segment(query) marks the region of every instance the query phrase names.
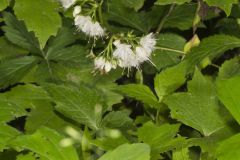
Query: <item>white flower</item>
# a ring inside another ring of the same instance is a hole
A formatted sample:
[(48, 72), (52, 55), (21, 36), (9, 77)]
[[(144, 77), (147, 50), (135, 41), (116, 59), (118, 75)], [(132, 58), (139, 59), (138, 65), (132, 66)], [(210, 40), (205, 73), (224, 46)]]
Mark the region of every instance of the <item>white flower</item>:
[(74, 24), (80, 28), (82, 28), (85, 23), (90, 21), (91, 19), (88, 15), (87, 17), (85, 16), (77, 15), (74, 19)]
[(136, 58), (139, 63), (141, 63), (145, 61), (150, 60), (149, 58), (150, 56), (149, 52), (147, 52), (142, 46), (138, 46), (135, 48)]
[(97, 57), (97, 59), (96, 57), (94, 61), (95, 69), (101, 70), (99, 71), (105, 71), (103, 72), (107, 73), (112, 69), (116, 69), (116, 64), (114, 64), (114, 63), (107, 60), (103, 57)]
[(60, 0), (60, 2), (61, 2), (63, 7), (66, 9), (67, 9), (73, 5), (76, 1), (77, 0)]
[(97, 36), (101, 37), (104, 36), (104, 30), (100, 25), (98, 22), (96, 22), (92, 24), (90, 33), (88, 34), (93, 37)]
[(77, 15), (74, 20), (75, 21), (75, 25), (78, 26), (76, 27), (87, 35), (91, 36), (92, 37), (100, 37), (104, 36), (104, 30), (98, 22), (93, 22), (90, 16), (87, 16)]
[(116, 46), (116, 50), (113, 53), (113, 57), (117, 59), (118, 59), (119, 65), (121, 67), (126, 68), (137, 67), (139, 66), (139, 62), (137, 61), (136, 56), (132, 50), (131, 47), (131, 45), (125, 44), (120, 43), (120, 41), (115, 41), (114, 44)]
[(73, 12), (73, 17), (76, 17), (81, 11), (81, 6), (75, 6)]
[(79, 25), (77, 26), (79, 30), (80, 30), (86, 34), (89, 35), (92, 31), (93, 25), (92, 20), (90, 16), (76, 16), (81, 18), (78, 19), (80, 19), (79, 21)]
[(95, 69), (98, 69), (103, 70), (105, 65), (105, 59), (102, 57), (98, 57), (97, 59), (96, 57), (94, 61)]
[(155, 48), (156, 43), (156, 39), (154, 37), (153, 33), (151, 33), (145, 36), (140, 39), (140, 44), (145, 50), (148, 54), (151, 54)]

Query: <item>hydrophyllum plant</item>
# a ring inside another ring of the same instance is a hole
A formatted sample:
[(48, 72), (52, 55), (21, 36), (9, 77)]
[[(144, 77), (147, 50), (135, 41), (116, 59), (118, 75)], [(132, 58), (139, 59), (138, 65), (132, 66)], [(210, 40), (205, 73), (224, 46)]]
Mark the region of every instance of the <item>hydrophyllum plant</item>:
[(218, 1), (208, 0), (35, 0), (0, 0), (0, 7), (0, 147), (0, 160), (126, 160), (225, 160), (240, 160), (240, 137), (239, 133), (240, 115), (239, 111), (240, 79), (240, 65), (239, 61), (240, 35), (240, 5), (238, 0)]
[[(108, 40), (107, 46), (97, 55), (94, 61), (95, 69), (99, 70), (104, 73), (108, 72), (112, 69), (116, 69), (117, 65), (123, 68), (128, 68), (129, 71), (131, 67), (139, 68), (140, 64), (146, 61), (150, 61), (150, 56), (153, 51), (156, 44), (156, 40), (154, 37), (153, 33), (149, 33), (149, 34), (140, 38), (136, 36), (130, 32), (125, 35), (123, 33), (115, 34), (107, 33), (105, 29), (101, 26), (99, 22), (103, 23), (102, 16), (102, 10), (101, 12), (103, 1), (98, 2), (89, 0), (90, 1), (82, 1), (75, 5), (73, 11), (74, 23), (77, 28), (77, 30), (82, 32), (88, 36), (94, 38), (94, 42), (93, 44), (92, 51), (94, 49), (95, 41), (96, 39), (100, 38)], [(63, 6), (70, 7), (76, 3), (75, 1), (62, 1)], [(93, 53), (93, 51), (90, 52)]]

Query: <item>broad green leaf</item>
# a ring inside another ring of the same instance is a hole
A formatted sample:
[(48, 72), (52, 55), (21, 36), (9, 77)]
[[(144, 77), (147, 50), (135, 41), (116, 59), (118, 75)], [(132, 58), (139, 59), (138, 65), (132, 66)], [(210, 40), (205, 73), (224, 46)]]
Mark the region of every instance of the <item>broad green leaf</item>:
[(220, 142), (221, 143), (223, 141), (236, 134), (239, 133), (239, 129), (238, 124), (228, 124), (230, 125), (226, 126), (218, 131), (209, 136), (198, 138), (192, 138), (188, 139), (188, 147), (196, 146), (200, 146), (201, 148), (202, 153), (208, 153), (209, 155), (210, 156), (215, 157), (216, 160), (217, 150), (217, 148)]
[[(9, 116), (8, 120), (15, 117), (19, 117), (18, 114), (22, 115), (26, 115), (25, 109), (31, 109), (27, 116), (25, 126), (25, 130), (27, 133), (31, 133), (38, 129), (41, 126), (45, 126), (61, 131), (66, 127), (64, 126), (70, 125), (60, 118), (54, 113), (54, 109), (52, 105), (50, 103), (50, 98), (48, 94), (42, 87), (33, 85), (34, 84), (26, 84), (24, 85), (19, 85), (13, 88), (9, 91), (4, 93), (2, 93), (2, 100), (4, 100), (4, 104), (5, 103), (9, 105), (5, 107), (9, 110), (5, 110), (5, 109), (0, 107), (0, 110), (5, 112), (5, 116), (0, 116), (0, 117), (5, 119)], [(8, 114), (6, 114), (6, 112), (11, 113), (14, 115)], [(47, 117), (48, 118), (43, 118), (43, 117)]]
[(105, 19), (109, 22), (114, 22), (125, 26), (130, 27), (129, 30), (136, 29), (141, 32), (145, 33), (155, 26), (157, 26), (161, 17), (163, 13), (163, 8), (165, 7), (160, 6), (156, 6), (151, 9), (152, 10), (147, 12), (145, 11), (141, 11), (138, 13), (131, 9), (126, 7), (122, 2), (121, 0), (108, 0), (107, 7), (107, 13), (104, 14)]
[(182, 85), (183, 85), (185, 81), (186, 67), (184, 63), (178, 65), (168, 68), (165, 70), (156, 75), (155, 79), (154, 80), (154, 84), (155, 90), (160, 100), (162, 100), (163, 96), (165, 96), (173, 92), (177, 89)]
[(104, 16), (106, 16), (108, 20), (114, 21), (120, 23), (120, 24), (129, 26), (139, 30), (140, 31), (144, 32), (147, 31), (148, 28), (147, 27), (142, 20), (142, 17), (138, 16), (140, 15), (138, 14), (132, 10), (128, 8), (123, 5), (122, 1), (118, 0), (109, 0), (108, 3), (108, 13)]
[(14, 58), (18, 56), (26, 55), (29, 52), (12, 44), (3, 36), (1, 37), (0, 38), (0, 61), (10, 58)]
[(77, 153), (74, 147), (72, 146), (68, 147), (64, 147), (60, 146), (60, 142), (64, 137), (55, 131), (46, 127), (40, 127), (34, 134), (30, 135), (23, 135), (19, 136), (13, 140), (11, 142), (11, 146), (17, 149), (18, 150), (22, 150), (27, 149), (38, 154), (39, 155), (43, 157), (47, 160), (79, 160)]
[(57, 50), (58, 51), (52, 52), (48, 52), (46, 58), (50, 60), (61, 61), (68, 61), (80, 63), (85, 60), (86, 56), (86, 50), (83, 46), (79, 45), (73, 45), (73, 46)]
[[(98, 75), (94, 76), (93, 72), (92, 74), (93, 68), (93, 61), (89, 59), (85, 56), (80, 63), (74, 63), (74, 61), (60, 61), (57, 63), (54, 61), (49, 61), (49, 63), (42, 59), (25, 77), (21, 81), (21, 82), (26, 83), (43, 83), (47, 81), (48, 82), (54, 82), (61, 81), (73, 83), (81, 85), (82, 83), (86, 83), (92, 86), (96, 84), (98, 82), (102, 81), (101, 78), (108, 82), (109, 82), (110, 87), (112, 85), (112, 81), (110, 85), (109, 78), (111, 81), (111, 76), (109, 75)], [(99, 89), (110, 92), (109, 86), (105, 85), (104, 86), (104, 87), (99, 86)], [(115, 100), (113, 99), (109, 99), (113, 101)], [(111, 98), (113, 97), (109, 97), (107, 98)]]
[(11, 14), (7, 12), (4, 12), (3, 17), (4, 17), (4, 21), (6, 24), (7, 25), (2, 27), (4, 32), (5, 32), (5, 35), (9, 41), (18, 46), (28, 50), (33, 53), (41, 55), (41, 51), (42, 52), (39, 47), (39, 43), (35, 36), (32, 32), (28, 32), (23, 22), (16, 19), (16, 17)]
[(237, 77), (229, 78), (231, 79), (221, 80), (217, 81), (217, 88), (218, 96), (221, 101), (230, 112), (239, 124), (240, 124), (240, 98), (239, 100), (240, 92), (240, 86), (239, 82), (240, 80), (240, 76), (235, 76)]
[(50, 98), (47, 92), (40, 86), (39, 86), (32, 84), (26, 84), (24, 85), (19, 85), (13, 88), (8, 92), (5, 92), (4, 95), (8, 101), (13, 102), (20, 105), (26, 107), (24, 108), (30, 107), (30, 106), (33, 101), (40, 100), (38, 101), (46, 100), (50, 100)]
[(195, 14), (197, 9), (197, 5), (193, 3), (189, 4), (185, 4), (177, 6), (176, 6), (167, 18), (165, 22), (163, 27), (166, 28), (177, 28), (181, 30), (186, 30), (192, 28), (194, 19), (195, 18)]
[(240, 134), (237, 134), (220, 143), (217, 149), (218, 157), (217, 155), (218, 159), (219, 160), (235, 160), (240, 159), (240, 151), (239, 153), (240, 147)]
[(222, 79), (226, 79), (230, 78), (234, 76), (240, 76), (240, 61), (239, 57), (235, 57), (235, 58), (225, 61), (221, 67), (219, 71), (218, 78)]
[(112, 151), (110, 151), (103, 155), (99, 160), (123, 160), (121, 159), (128, 160), (150, 160), (150, 147), (148, 145), (141, 143), (136, 143), (134, 144), (125, 144), (121, 145), (114, 150)]
[(150, 146), (157, 147), (161, 147), (161, 145), (164, 146), (164, 143), (168, 143), (169, 141), (175, 137), (180, 127), (180, 125), (178, 124), (175, 125), (165, 124), (158, 126), (150, 122), (148, 122), (143, 125), (143, 126), (139, 128), (137, 132), (138, 134), (139, 140), (144, 142), (145, 143), (149, 144)]
[[(100, 74), (94, 75), (92, 71), (94, 67), (93, 62), (91, 59), (87, 58), (88, 57), (83, 57), (81, 62), (77, 64), (68, 64), (73, 62), (62, 61), (64, 62), (60, 65), (60, 62), (56, 67), (56, 64), (51, 64), (54, 68), (53, 73), (54, 73), (58, 74), (53, 77), (60, 77), (61, 80), (81, 85), (83, 84), (87, 84), (93, 87), (98, 89), (105, 102), (106, 102), (109, 108), (114, 104), (119, 103), (120, 103), (123, 98), (122, 95), (115, 92), (114, 91), (117, 85), (115, 82), (116, 79), (120, 78), (121, 74), (121, 69), (113, 70), (107, 74)], [(45, 65), (41, 67), (45, 67), (45, 71), (41, 71), (40, 75), (47, 71)], [(83, 54), (85, 55), (85, 53), (80, 53)]]
[[(8, 104), (9, 105), (5, 107), (9, 109), (7, 112), (9, 112), (9, 114), (7, 114), (6, 115), (6, 110), (3, 109), (5, 108), (0, 109), (1, 110), (5, 111), (5, 115), (5, 116), (1, 116), (0, 117), (4, 117), (6, 116), (10, 117), (12, 115), (12, 119), (23, 116), (27, 114), (25, 110), (27, 109), (31, 109), (31, 111), (34, 111), (35, 103), (38, 102), (45, 102), (47, 99), (49, 102), (50, 98), (45, 90), (43, 90), (40, 86), (36, 86), (31, 84), (27, 84), (25, 85), (20, 85), (16, 86), (9, 91), (1, 94), (0, 93), (1, 97), (0, 99), (6, 104)], [(46, 120), (41, 117), (42, 121)], [(36, 126), (34, 127), (38, 127), (40, 126)], [(37, 120), (37, 117), (33, 117), (36, 118)], [(28, 115), (29, 117), (29, 112)]]
[(139, 115), (141, 116), (137, 116), (134, 122), (135, 122), (136, 125), (140, 125), (139, 124), (141, 125), (148, 122), (149, 121), (151, 121), (151, 117), (150, 117), (147, 115)]
[(25, 110), (22, 108), (21, 108), (15, 104), (10, 102), (5, 101), (3, 97), (1, 97), (0, 104), (0, 151), (8, 147), (8, 142), (13, 138), (14, 138), (20, 134), (17, 130), (7, 125), (6, 123), (12, 120), (13, 120), (18, 117), (24, 116), (27, 114)]
[(9, 0), (1, 0), (0, 3), (0, 11), (4, 10), (9, 4)]
[[(102, 80), (104, 82), (98, 81), (100, 82), (98, 83), (96, 83), (95, 86), (97, 88), (102, 92), (103, 97), (105, 100), (109, 108), (113, 105), (119, 103), (120, 103), (123, 98), (123, 96), (122, 95), (115, 92), (114, 93), (114, 88), (118, 87), (117, 86), (117, 84), (113, 82), (109, 81), (108, 77), (106, 77)], [(110, 76), (109, 78), (113, 76), (108, 75)], [(102, 83), (105, 82), (107, 83)]]
[(113, 150), (119, 146), (121, 145), (129, 142), (124, 136), (120, 135), (120, 136), (116, 138), (116, 137), (111, 138), (111, 137), (98, 138), (90, 142), (92, 143), (98, 147), (106, 151)]
[(181, 4), (186, 3), (192, 1), (190, 0), (158, 0), (154, 3), (157, 5), (165, 5), (174, 3), (177, 4)]
[[(32, 103), (31, 110), (26, 119), (25, 128), (25, 132), (28, 133), (32, 133), (36, 131), (39, 127), (44, 126), (48, 127), (52, 129), (55, 129), (56, 131), (63, 132), (66, 127), (66, 126), (70, 126), (70, 123), (68, 123), (59, 117), (54, 111), (54, 107), (49, 103), (51, 102), (42, 100), (40, 101), (33, 101)], [(43, 118), (43, 117), (47, 117), (48, 118)]]
[(16, 0), (15, 7), (14, 5), (14, 10), (16, 15), (20, 20), (24, 20), (25, 23), (29, 31), (34, 31), (39, 40), (42, 49), (45, 45), (50, 36), (55, 35), (56, 35), (58, 30), (61, 26), (61, 18), (57, 11), (58, 6), (56, 2), (49, 0), (34, 0), (36, 1), (28, 0)]
[(214, 85), (209, 79), (203, 76), (199, 70), (196, 70), (194, 75), (193, 80), (188, 83), (188, 92), (184, 93), (176, 93), (167, 97), (164, 102), (167, 104), (171, 111), (171, 116), (176, 119), (193, 128), (199, 131), (206, 136), (208, 136), (217, 131), (225, 126), (225, 120), (223, 116), (223, 113), (218, 104), (218, 101)]
[(0, 63), (0, 76), (1, 74), (0, 81), (0, 87), (6, 87), (9, 85), (15, 84), (16, 82), (20, 81), (31, 68), (36, 64), (36, 60), (35, 57), (31, 57), (29, 56), (27, 57), (23, 57), (15, 59), (13, 59)]
[(126, 0), (121, 0), (122, 2), (126, 7), (133, 8), (134, 8), (136, 12), (137, 11), (144, 5), (144, 1), (146, 0), (130, 0), (132, 1)]
[(150, 89), (150, 88), (145, 85), (139, 84), (130, 84), (126, 85), (121, 85), (117, 87), (117, 90), (124, 94), (125, 94), (130, 97), (136, 98), (136, 99), (141, 101), (145, 103), (153, 106), (154, 107), (158, 107), (155, 105), (158, 105), (158, 100), (157, 98)]
[[(9, 144), (9, 141), (16, 137), (20, 135), (20, 132), (19, 132), (15, 129), (5, 124), (1, 124), (0, 122), (0, 152), (7, 148), (8, 148)], [(0, 157), (1, 159), (1, 155)]]
[(189, 152), (188, 148), (181, 148), (183, 149), (175, 150), (173, 153), (173, 160), (190, 160), (189, 153)]
[(178, 124), (172, 125), (168, 124), (164, 124), (159, 126), (152, 124), (154, 123), (148, 122), (138, 129), (137, 133), (139, 140), (151, 146), (151, 156), (154, 157), (159, 157), (160, 152), (161, 153), (169, 150), (172, 149), (177, 146), (175, 143), (177, 139), (174, 138), (176, 135), (179, 129), (180, 125)]
[[(40, 63), (39, 63), (34, 67), (32, 69), (21, 81), (21, 82), (26, 83), (38, 83), (56, 81), (67, 81), (67, 80), (71, 81), (75, 81), (78, 77), (80, 75), (75, 75), (73, 70), (70, 68), (69, 67), (67, 62), (63, 64), (61, 63), (56, 63), (51, 61), (50, 60), (48, 64), (47, 61), (41, 58)], [(79, 67), (78, 69), (81, 71), (82, 68)], [(78, 67), (77, 65), (75, 68), (75, 70), (77, 66)], [(76, 76), (77, 78), (75, 78)]]
[(186, 60), (190, 68), (193, 68), (196, 64), (200, 63), (203, 59), (207, 57), (211, 60), (216, 58), (228, 50), (235, 48), (240, 47), (240, 39), (237, 38), (232, 36), (224, 35), (213, 35), (215, 36), (211, 36), (202, 40), (199, 46), (192, 49), (187, 55), (185, 60)]
[(74, 33), (75, 29), (76, 28), (70, 28), (63, 26), (63, 27), (59, 29), (57, 35), (55, 37), (51, 37), (49, 40), (49, 44), (47, 45), (49, 45), (48, 52), (57, 51), (55, 50), (61, 49), (67, 46), (72, 44), (76, 41), (77, 37)]
[[(165, 34), (160, 34), (157, 40), (156, 50), (153, 52), (151, 61), (157, 66), (158, 70), (160, 70), (163, 68), (173, 65), (178, 64), (176, 63), (180, 62), (180, 58), (179, 57), (184, 55), (184, 51), (183, 51), (186, 40), (182, 37), (178, 35), (174, 34), (170, 34), (169, 33)], [(175, 43), (172, 42), (174, 41)]]
[(229, 18), (226, 18), (222, 19), (217, 23), (216, 28), (221, 34), (225, 34), (238, 37), (239, 39), (240, 37), (240, 26), (237, 19)]
[(86, 63), (87, 60), (86, 59), (87, 52), (86, 48), (81, 45), (75, 45), (69, 46), (72, 44), (76, 41), (77, 38), (76, 35), (74, 35), (75, 30), (71, 28), (64, 27), (60, 29), (57, 34), (55, 38), (50, 39), (49, 44), (48, 43), (49, 47), (47, 50), (46, 57), (46, 59), (58, 61), (70, 61), (78, 63)]
[(85, 86), (79, 86), (79, 88), (71, 86), (48, 84), (46, 84), (45, 88), (49, 93), (53, 100), (57, 105), (56, 106), (57, 111), (58, 111), (67, 117), (79, 123), (86, 125), (91, 128), (94, 129), (98, 129), (102, 113), (102, 109), (101, 98), (96, 90), (92, 88), (89, 88)]
[(104, 117), (102, 121), (102, 124), (104, 127), (113, 128), (125, 129), (131, 127), (133, 125), (133, 121), (129, 116), (130, 112), (129, 114), (127, 111), (113, 111), (111, 112)]
[(20, 117), (26, 115), (26, 111), (22, 108), (15, 104), (14, 103), (2, 100), (0, 102), (0, 111), (1, 109), (0, 116), (0, 123), (5, 123), (18, 117)]
[[(37, 83), (57, 81), (62, 81), (74, 83), (79, 84), (85, 80), (86, 78), (86, 83), (90, 82), (92, 81), (90, 80), (94, 78), (93, 72), (92, 74), (93, 69), (93, 65), (91, 61), (85, 57), (84, 58), (80, 63), (74, 63), (74, 61), (60, 61), (57, 63), (54, 61), (47, 61), (49, 62), (48, 64), (46, 60), (42, 59), (41, 60), (26, 76), (21, 82), (28, 83), (37, 82)], [(90, 75), (91, 79), (89, 79), (88, 79)]]
[[(75, 44), (72, 50), (70, 46), (64, 49), (63, 50), (64, 46), (68, 46), (74, 42), (75, 38), (73, 34), (70, 30), (66, 29), (61, 29), (58, 34), (56, 38), (51, 39), (49, 43), (50, 48), (48, 49), (49, 53), (46, 53), (51, 57), (58, 59), (59, 57), (58, 63), (52, 62), (50, 61), (47, 65), (46, 61), (43, 61), (34, 68), (31, 71), (21, 82), (27, 83), (26, 82), (30, 83), (35, 82), (39, 83), (47, 81), (63, 81), (77, 84), (82, 85), (82, 83), (86, 83), (89, 85), (96, 87), (100, 91), (102, 96), (109, 107), (110, 107), (114, 104), (121, 102), (123, 97), (119, 94), (115, 93), (113, 90), (116, 86), (115, 80), (119, 78), (121, 74), (122, 70), (114, 70), (106, 75), (94, 75), (92, 72), (94, 67), (93, 62), (90, 58), (86, 57), (87, 54), (80, 44), (78, 48)], [(67, 51), (60, 55), (54, 53), (61, 53), (61, 51)], [(73, 56), (68, 58), (68, 54), (64, 53), (69, 53)], [(67, 50), (74, 51), (71, 53)], [(62, 58), (66, 56), (66, 59)]]
[(113, 70), (107, 74), (99, 75), (101, 74), (94, 75), (92, 72), (94, 67), (93, 62), (92, 60), (85, 57), (82, 62), (77, 65), (73, 66), (66, 66), (66, 61), (62, 64), (65, 65), (65, 69), (63, 66), (59, 72), (62, 72), (62, 75), (65, 76), (64, 80), (67, 81), (73, 82), (77, 84), (82, 85), (82, 83), (87, 84), (98, 89), (103, 98), (110, 108), (113, 104), (120, 103), (123, 98), (122, 95), (116, 93), (114, 90), (116, 88), (117, 84), (115, 83), (116, 79), (119, 79), (121, 75), (121, 69)]
[[(78, 45), (74, 45), (73, 49), (74, 53), (70, 53), (71, 59), (70, 57), (69, 59), (65, 53), (69, 53), (68, 48), (64, 46), (69, 46), (73, 43), (73, 34), (71, 37), (70, 31), (64, 29), (63, 31), (65, 34), (61, 33), (55, 38), (50, 40), (49, 44), (48, 53), (51, 58), (53, 53), (53, 58), (59, 59), (57, 64), (55, 60), (51, 61), (47, 64), (46, 61), (43, 61), (37, 65), (37, 67), (32, 70), (27, 77), (23, 82), (32, 82), (57, 81), (65, 81), (81, 85), (82, 83), (86, 83), (92, 86), (96, 87), (104, 93), (101, 95), (108, 95), (106, 97), (110, 103), (121, 100), (121, 96), (111, 91), (114, 87), (115, 83), (114, 83), (116, 79), (120, 78), (122, 70), (112, 70), (110, 73), (102, 75), (99, 74), (95, 75), (93, 74), (94, 64), (92, 59), (86, 56), (89, 54), (83, 49), (82, 45), (76, 46)], [(54, 53), (61, 53), (61, 51), (65, 51), (60, 55)], [(62, 57), (66, 57), (67, 61)], [(79, 48), (79, 50), (76, 49)]]
[(104, 130), (101, 130), (100, 136), (95, 137), (97, 138), (92, 138), (92, 137), (88, 135), (87, 138), (90, 144), (92, 144), (98, 147), (103, 150), (108, 151), (109, 151), (113, 150), (119, 146), (124, 144), (129, 143), (129, 140), (125, 137), (123, 133), (125, 131), (121, 131), (117, 129), (109, 129), (105, 128)]
[(219, 7), (220, 8), (224, 10), (228, 17), (230, 15), (232, 7), (233, 4), (237, 4), (238, 2), (238, 0), (203, 0), (206, 1), (208, 5), (213, 6)]

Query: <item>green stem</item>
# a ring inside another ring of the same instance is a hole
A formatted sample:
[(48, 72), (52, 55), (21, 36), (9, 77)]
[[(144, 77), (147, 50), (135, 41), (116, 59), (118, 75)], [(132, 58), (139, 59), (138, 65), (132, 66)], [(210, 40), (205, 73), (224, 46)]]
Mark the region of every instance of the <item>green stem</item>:
[(101, 0), (100, 4), (99, 2), (98, 11), (99, 21), (102, 25), (103, 23), (103, 19), (102, 12), (102, 8), (103, 0)]
[(155, 47), (155, 49), (163, 50), (175, 52), (183, 54), (185, 54), (185, 52), (183, 51), (173, 49), (169, 48), (161, 47)]
[(104, 55), (105, 52), (108, 59), (109, 58), (111, 57), (110, 53), (111, 54), (113, 50), (112, 45), (113, 41), (116, 37), (113, 35), (114, 36), (110, 36), (112, 37), (110, 38), (106, 48), (100, 53)]
[(169, 9), (167, 13), (162, 19), (160, 22), (156, 31), (156, 34), (159, 34), (160, 33), (165, 22), (173, 10), (175, 6), (175, 4), (172, 4)]
[(201, 16), (200, 18), (199, 14), (201, 7), (201, 2), (202, 1), (198, 0), (198, 4), (195, 14), (193, 24), (193, 33), (194, 35), (197, 29), (198, 24), (201, 20)]
[(209, 64), (212, 66), (219, 69), (221, 67), (215, 64)]

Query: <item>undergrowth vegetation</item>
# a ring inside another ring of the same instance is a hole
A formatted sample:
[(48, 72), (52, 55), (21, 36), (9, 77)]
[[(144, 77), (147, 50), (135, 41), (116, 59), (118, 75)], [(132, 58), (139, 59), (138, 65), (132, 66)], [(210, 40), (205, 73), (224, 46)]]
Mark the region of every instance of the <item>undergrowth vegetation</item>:
[(0, 0), (0, 156), (0, 160), (157, 160), (240, 160), (240, 33), (240, 4), (238, 0)]

